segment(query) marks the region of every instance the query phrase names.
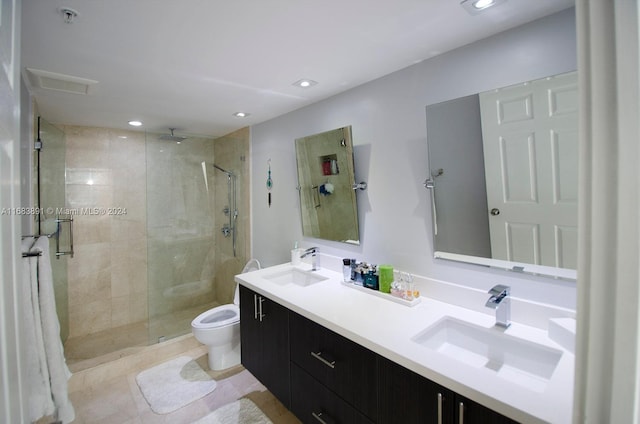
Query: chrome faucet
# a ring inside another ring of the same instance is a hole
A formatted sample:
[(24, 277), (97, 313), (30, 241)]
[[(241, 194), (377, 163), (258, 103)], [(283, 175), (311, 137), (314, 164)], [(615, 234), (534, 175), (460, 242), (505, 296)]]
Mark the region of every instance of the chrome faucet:
[(317, 247), (311, 247), (307, 249), (301, 254), (300, 258), (304, 258), (310, 255), (311, 255), (311, 264), (312, 268), (311, 271), (317, 271), (319, 268), (319, 259), (317, 255), (319, 252), (319, 248)]
[(503, 285), (497, 285), (487, 292), (492, 296), (486, 302), (485, 306), (496, 310), (496, 326), (502, 327), (506, 329), (510, 326), (510, 287)]

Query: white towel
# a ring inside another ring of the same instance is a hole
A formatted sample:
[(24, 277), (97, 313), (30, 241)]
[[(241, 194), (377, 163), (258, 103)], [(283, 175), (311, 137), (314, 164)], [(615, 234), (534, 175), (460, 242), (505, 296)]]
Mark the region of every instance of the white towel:
[[(21, 295), (24, 321), (24, 339), (26, 348), (25, 357), (27, 373), (28, 395), (28, 416), (29, 422), (34, 422), (44, 416), (51, 416), (55, 411), (49, 384), (49, 374), (43, 340), (38, 295), (37, 266), (37, 257), (27, 257), (22, 260), (23, 267), (22, 296)], [(22, 240), (22, 252), (28, 253), (35, 240), (32, 236)]]
[(66, 364), (60, 334), (60, 326), (56, 310), (51, 263), (49, 249), (49, 239), (43, 235), (37, 239), (31, 251), (42, 253), (38, 258), (38, 266), (39, 302), (44, 346), (49, 371), (51, 394), (57, 411), (58, 419), (65, 423), (69, 423), (75, 419), (75, 412), (68, 396), (68, 380), (71, 374)]

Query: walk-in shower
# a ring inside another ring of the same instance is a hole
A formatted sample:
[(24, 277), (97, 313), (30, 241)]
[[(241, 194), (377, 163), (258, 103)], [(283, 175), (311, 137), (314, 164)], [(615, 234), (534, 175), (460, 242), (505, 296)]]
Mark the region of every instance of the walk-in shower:
[[(248, 218), (237, 211), (248, 210), (247, 165), (244, 160), (249, 144), (249, 131), (216, 139), (194, 136), (170, 140), (158, 134), (112, 129), (50, 124), (43, 120), (42, 181), (42, 206), (80, 211), (74, 217), (74, 259), (69, 262), (67, 257), (52, 261), (52, 265), (66, 266), (57, 273), (55, 290), (67, 363), (76, 371), (136, 352), (149, 345), (191, 333), (190, 323), (198, 314), (217, 305), (231, 301), (235, 284), (232, 277), (241, 271), (248, 254)], [(219, 230), (222, 222), (226, 228), (226, 237)], [(204, 181), (201, 163), (206, 161)]]

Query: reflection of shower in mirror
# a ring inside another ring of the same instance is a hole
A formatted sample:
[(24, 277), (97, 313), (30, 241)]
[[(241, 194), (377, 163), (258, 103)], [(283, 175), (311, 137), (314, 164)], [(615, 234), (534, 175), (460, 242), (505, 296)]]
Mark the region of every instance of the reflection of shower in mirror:
[(351, 128), (348, 126), (301, 138), (295, 140), (302, 225), (304, 236), (353, 244), (360, 244), (356, 190), (366, 188), (366, 183), (355, 184), (355, 177)]

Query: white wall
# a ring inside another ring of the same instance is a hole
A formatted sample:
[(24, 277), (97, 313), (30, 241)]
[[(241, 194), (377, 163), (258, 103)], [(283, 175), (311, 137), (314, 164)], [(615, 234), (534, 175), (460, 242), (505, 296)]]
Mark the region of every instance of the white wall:
[[(306, 246), (319, 245), (322, 252), (377, 263), (391, 263), (396, 268), (424, 276), (483, 289), (498, 283), (511, 284), (513, 296), (575, 308), (575, 283), (522, 275), (433, 259), (430, 201), (429, 194), (422, 185), (428, 174), (425, 106), (458, 97), (576, 69), (575, 10), (570, 9), (551, 16), (427, 60), (320, 102), (252, 127), (252, 231), (253, 255), (266, 266), (287, 262), (295, 240)], [(298, 195), (294, 139), (346, 125), (352, 125), (357, 181), (368, 181), (368, 191), (358, 193), (361, 245), (355, 246), (302, 237)], [(274, 182), (271, 208), (267, 204), (266, 177), (269, 158)]]
[(486, 258), (491, 258), (491, 243), (487, 199), (480, 104), (479, 95), (477, 94), (427, 106), (426, 119), (428, 131), (428, 150), (430, 173), (442, 168), (443, 174), (431, 178), (435, 184), (433, 194), (437, 208), (437, 231), (434, 250)]

